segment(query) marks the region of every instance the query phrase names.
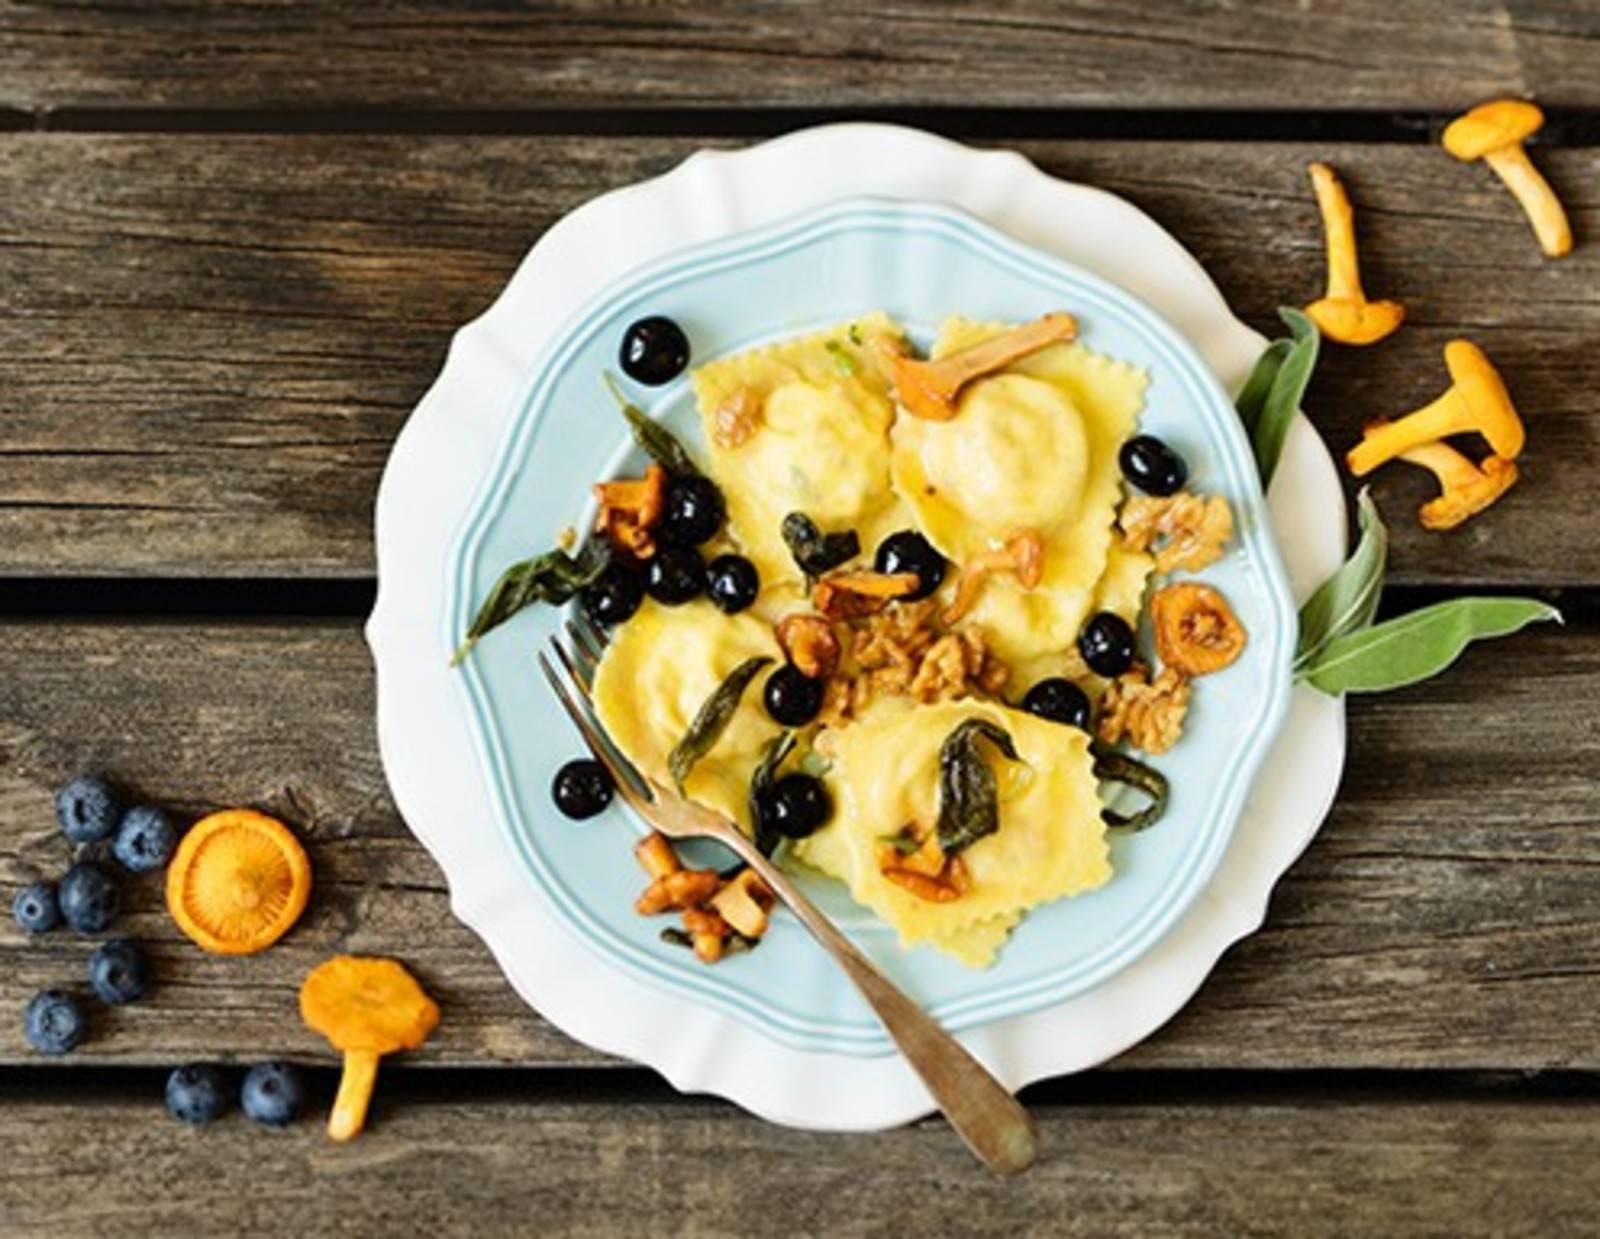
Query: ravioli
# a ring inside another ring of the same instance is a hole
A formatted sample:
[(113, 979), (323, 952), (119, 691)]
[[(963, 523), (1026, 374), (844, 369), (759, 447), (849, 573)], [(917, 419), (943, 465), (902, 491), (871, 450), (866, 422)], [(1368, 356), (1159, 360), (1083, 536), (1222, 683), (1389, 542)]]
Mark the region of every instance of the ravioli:
[[(902, 415), (892, 428), (892, 482), (926, 538), (959, 566), (1025, 528), (1038, 531), (1045, 544), (1041, 583), (1027, 591), (1009, 573), (990, 574), (969, 616), (1001, 657), (1021, 668), (1069, 648), (1091, 610), (1115, 540), (1113, 526), (1120, 490), (1119, 448), (1134, 430), (1149, 377), (1143, 370), (1073, 343), (1051, 345), (964, 389), (955, 418), (941, 423)], [(1005, 332), (1004, 324), (980, 324), (957, 318), (946, 323), (931, 353), (936, 358)], [(1130, 578), (1118, 577), (1115, 584), (1125, 589)]]
[[(759, 654), (782, 659), (769, 626), (747, 614), (727, 616), (704, 600), (667, 608), (647, 599), (636, 615), (615, 631), (596, 674), (592, 696), (601, 722), (620, 750), (648, 776), (670, 786), (667, 759), (705, 700), (737, 665)], [(684, 785), (689, 797), (732, 818), (749, 831), (748, 791), (751, 774), (777, 728), (761, 707), (762, 676), (753, 681), (717, 744), (693, 767)]]
[[(692, 378), (710, 456), (710, 472), (727, 499), (729, 531), (742, 552), (757, 566), (764, 587), (802, 579), (780, 535), (781, 522), (790, 512), (803, 511), (825, 531), (856, 530), (865, 548), (908, 523), (889, 483), (889, 429), (895, 413), (883, 350), (899, 347), (903, 333), (884, 313), (874, 313), (822, 332), (749, 351), (699, 367)], [(744, 402), (754, 420), (753, 432), (735, 447), (717, 442), (717, 414), (732, 402)]]
[[(990, 964), (1022, 912), (1055, 899), (1095, 889), (1111, 877), (1109, 851), (1087, 734), (998, 704), (971, 699), (918, 706), (903, 699), (888, 699), (875, 704), (862, 718), (831, 736), (832, 765), (828, 780), (836, 804), (833, 820), (814, 835), (794, 845), (801, 861), (846, 883), (855, 899), (897, 930), (904, 946), (930, 945), (974, 966)], [(993, 758), (1000, 797), (1000, 827), (962, 852), (971, 887), (958, 899), (945, 903), (927, 902), (886, 880), (878, 869), (883, 838), (912, 822), (931, 827), (937, 820), (940, 748), (959, 722), (976, 717), (991, 720), (1011, 734), (1021, 761)]]

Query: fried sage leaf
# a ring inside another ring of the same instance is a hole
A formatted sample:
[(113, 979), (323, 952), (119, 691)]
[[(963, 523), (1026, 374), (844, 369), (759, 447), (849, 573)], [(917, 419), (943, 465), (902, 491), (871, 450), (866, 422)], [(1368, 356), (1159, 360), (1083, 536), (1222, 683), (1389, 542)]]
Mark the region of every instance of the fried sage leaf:
[(758, 848), (765, 855), (771, 856), (781, 839), (775, 832), (763, 830), (759, 801), (773, 782), (776, 772), (794, 749), (796, 742), (795, 733), (786, 729), (771, 740), (752, 774), (749, 791), (749, 811), (755, 830), (755, 840)]
[(1323, 583), (1300, 610), (1298, 641), (1293, 669), (1297, 672), (1310, 665), (1332, 640), (1369, 628), (1375, 616), (1383, 587), (1388, 546), (1388, 532), (1367, 487), (1358, 494), (1359, 543), (1347, 562)]
[(699, 476), (701, 471), (682, 443), (664, 426), (651, 418), (626, 398), (611, 375), (607, 373), (603, 376), (607, 386), (630, 425), (637, 443), (651, 458), (675, 477)]
[(1011, 737), (1004, 729), (986, 719), (970, 718), (958, 725), (943, 742), (940, 753), (939, 813), (937, 827), (937, 840), (945, 857), (954, 856), (978, 840), (995, 832), (999, 826), (998, 790), (995, 776), (979, 748), (979, 739), (988, 739), (1007, 759), (1020, 760)]
[(539, 604), (562, 605), (599, 577), (611, 561), (610, 540), (597, 538), (585, 544), (575, 558), (558, 549), (518, 563), (505, 570), (476, 614), (462, 643), (451, 659), (451, 666), (458, 665), (484, 635), (530, 605)]
[(860, 554), (859, 535), (853, 530), (823, 534), (817, 525), (804, 512), (790, 512), (782, 522), (780, 532), (796, 564), (808, 578), (817, 578)]
[(1098, 779), (1130, 786), (1144, 793), (1151, 803), (1134, 814), (1124, 814), (1108, 809), (1102, 809), (1102, 818), (1110, 828), (1132, 833), (1144, 830), (1155, 823), (1163, 814), (1168, 801), (1170, 789), (1167, 779), (1153, 768), (1125, 754), (1117, 752), (1097, 742), (1090, 748), (1094, 759), (1093, 772)]
[(702, 704), (685, 735), (668, 755), (668, 769), (680, 794), (684, 791), (684, 782), (695, 764), (713, 748), (737, 709), (748, 686), (758, 673), (774, 660), (767, 656), (757, 656), (746, 660), (734, 669)]
[(1288, 432), (1316, 366), (1321, 337), (1314, 323), (1300, 310), (1292, 307), (1279, 307), (1279, 315), (1290, 328), (1292, 338), (1271, 343), (1256, 364), (1236, 402), (1236, 408), (1249, 433), (1263, 488), (1267, 487), (1277, 467)]
[(1509, 635), (1531, 623), (1562, 619), (1559, 609), (1535, 599), (1508, 597), (1463, 597), (1430, 606), (1330, 641), (1309, 664), (1301, 669), (1298, 676), (1329, 696), (1352, 692), (1380, 692), (1411, 685), (1437, 674), (1452, 664), (1472, 641)]

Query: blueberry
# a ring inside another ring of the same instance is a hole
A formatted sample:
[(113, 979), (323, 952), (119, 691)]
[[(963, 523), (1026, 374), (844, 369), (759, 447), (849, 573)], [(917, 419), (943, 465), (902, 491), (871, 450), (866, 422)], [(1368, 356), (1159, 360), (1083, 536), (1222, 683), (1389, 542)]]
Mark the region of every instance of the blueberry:
[(1082, 689), (1065, 678), (1056, 677), (1043, 680), (1032, 686), (1023, 698), (1022, 708), (1038, 717), (1087, 731), (1091, 715), (1090, 701)]
[(209, 1064), (189, 1064), (173, 1070), (169, 1076), (165, 1088), (165, 1104), (169, 1113), (180, 1121), (195, 1125), (202, 1125), (211, 1122), (226, 1111), (228, 1104), (228, 1090), (223, 1072), (217, 1067)]
[(629, 377), (640, 383), (653, 386), (664, 384), (676, 377), (687, 367), (690, 355), (689, 341), (681, 327), (671, 319), (663, 316), (650, 316), (632, 323), (625, 332), (619, 355), (619, 365)]
[(111, 851), (117, 861), (131, 872), (144, 873), (159, 869), (167, 863), (176, 847), (177, 833), (169, 817), (160, 809), (150, 806), (135, 806), (124, 813), (115, 835)]
[(668, 485), (665, 496), (663, 513), (655, 530), (662, 541), (682, 546), (699, 546), (717, 534), (722, 526), (726, 513), (725, 501), (721, 491), (713, 481), (703, 476), (675, 477)]
[(305, 1105), (305, 1089), (301, 1072), (290, 1063), (268, 1062), (251, 1067), (245, 1076), (241, 1090), (241, 1105), (245, 1114), (254, 1121), (272, 1127), (286, 1126), (300, 1115)]
[(1181, 489), (1187, 480), (1188, 470), (1185, 461), (1161, 440), (1150, 435), (1140, 435), (1128, 440), (1119, 451), (1119, 462), (1124, 476), (1140, 490), (1154, 496), (1169, 496)]
[(14, 918), (21, 929), (30, 934), (38, 934), (48, 932), (58, 927), (62, 922), (56, 887), (49, 882), (39, 881), (20, 889), (14, 899), (12, 909)]
[(768, 713), (777, 722), (786, 727), (800, 727), (814, 719), (820, 710), (824, 695), (824, 681), (805, 675), (791, 664), (785, 664), (768, 677), (764, 690), (764, 702)]
[(1116, 677), (1129, 669), (1135, 656), (1134, 634), (1128, 623), (1119, 616), (1109, 612), (1100, 612), (1085, 625), (1078, 638), (1079, 652), (1091, 670), (1103, 677)]
[(557, 807), (564, 815), (574, 820), (583, 820), (597, 815), (610, 804), (614, 791), (614, 784), (609, 773), (601, 763), (587, 759), (576, 759), (561, 766), (552, 783), (552, 796)]
[(99, 776), (85, 775), (73, 780), (58, 792), (55, 801), (60, 828), (67, 838), (75, 844), (92, 843), (106, 838), (113, 832), (123, 811), (107, 782)]
[(62, 1055), (72, 1050), (82, 1041), (87, 1029), (87, 1020), (81, 1006), (72, 995), (60, 990), (45, 990), (34, 996), (27, 1005), (24, 1017), (24, 1037), (32, 1047), (46, 1055)]
[(913, 530), (903, 530), (889, 536), (880, 543), (875, 553), (874, 566), (879, 573), (894, 574), (910, 572), (917, 575), (919, 582), (917, 589), (903, 598), (908, 601), (926, 598), (936, 591), (943, 580), (947, 569), (946, 559), (920, 534)]
[(759, 574), (752, 561), (735, 554), (723, 554), (712, 560), (707, 569), (707, 591), (713, 604), (728, 615), (743, 611), (754, 602), (759, 591)]
[(647, 563), (645, 583), (646, 590), (652, 598), (666, 605), (678, 605), (688, 602), (702, 593), (706, 585), (705, 566), (698, 551), (694, 547), (662, 545)]
[(609, 627), (624, 622), (637, 611), (645, 593), (638, 573), (621, 564), (612, 564), (598, 578), (580, 592), (580, 602), (592, 620), (600, 627)]
[(822, 826), (832, 814), (831, 798), (821, 780), (803, 773), (794, 773), (780, 778), (761, 793), (757, 799), (758, 825), (763, 834), (775, 834), (794, 839), (805, 838)]
[(138, 944), (128, 939), (115, 939), (99, 945), (89, 957), (88, 972), (91, 987), (100, 999), (109, 1005), (123, 1005), (141, 1000), (148, 990), (149, 970), (147, 959)]
[(95, 862), (85, 861), (74, 865), (60, 881), (58, 895), (61, 912), (68, 925), (81, 934), (103, 933), (115, 920), (120, 910), (120, 894), (114, 878), (105, 868)]

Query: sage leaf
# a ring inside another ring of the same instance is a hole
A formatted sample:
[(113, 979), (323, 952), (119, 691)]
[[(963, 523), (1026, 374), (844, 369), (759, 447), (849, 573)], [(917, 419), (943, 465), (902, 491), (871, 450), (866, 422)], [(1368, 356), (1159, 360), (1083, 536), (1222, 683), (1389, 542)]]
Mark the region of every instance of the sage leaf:
[(1325, 581), (1299, 611), (1299, 631), (1294, 668), (1297, 672), (1311, 663), (1332, 640), (1369, 628), (1377, 611), (1384, 581), (1388, 548), (1388, 532), (1367, 487), (1362, 489), (1357, 497), (1359, 534), (1358, 546), (1344, 565)]
[(483, 636), (527, 607), (535, 604), (562, 605), (603, 573), (611, 559), (609, 540), (597, 538), (584, 545), (576, 558), (558, 549), (518, 563), (505, 570), (476, 614), (462, 643), (452, 656), (451, 665), (458, 666)]
[(684, 736), (670, 752), (668, 758), (668, 769), (680, 794), (684, 792), (684, 782), (695, 764), (713, 748), (737, 709), (749, 684), (760, 671), (773, 660), (766, 656), (755, 656), (740, 664), (718, 685), (702, 704)]
[(1236, 407), (1249, 432), (1263, 488), (1268, 487), (1278, 464), (1287, 435), (1315, 368), (1320, 348), (1320, 334), (1314, 323), (1301, 311), (1293, 307), (1279, 307), (1278, 314), (1290, 329), (1291, 337), (1269, 345), (1236, 401)]
[(957, 726), (943, 742), (940, 753), (940, 777), (937, 840), (946, 857), (954, 856), (978, 840), (995, 832), (999, 826), (998, 790), (995, 776), (979, 749), (979, 739), (987, 739), (1010, 760), (1020, 760), (1010, 734), (994, 723), (980, 718), (969, 718)]
[(786, 729), (770, 741), (752, 774), (749, 790), (748, 803), (757, 846), (764, 855), (771, 856), (781, 839), (775, 832), (763, 830), (763, 816), (760, 810), (760, 801), (772, 784), (777, 771), (795, 747), (796, 741), (794, 732)]
[(1522, 598), (1464, 597), (1440, 603), (1330, 641), (1297, 677), (1330, 696), (1351, 692), (1379, 692), (1407, 686), (1429, 678), (1448, 668), (1472, 641), (1509, 635), (1534, 622), (1561, 621), (1559, 610), (1539, 600)]
[(1148, 805), (1136, 813), (1125, 815), (1109, 809), (1102, 809), (1102, 818), (1110, 828), (1129, 833), (1139, 832), (1154, 824), (1164, 813), (1169, 798), (1170, 784), (1163, 774), (1148, 765), (1096, 742), (1091, 749), (1094, 759), (1093, 774), (1100, 780), (1124, 784), (1143, 792), (1149, 799)]
[(860, 554), (860, 538), (854, 530), (823, 534), (819, 528), (804, 512), (790, 512), (782, 521), (780, 529), (781, 535), (796, 564), (809, 579), (815, 579)]
[(665, 426), (651, 418), (626, 398), (611, 375), (607, 373), (602, 377), (633, 431), (636, 442), (654, 461), (662, 466), (674, 477), (691, 477), (700, 475), (701, 471), (683, 445)]
[(836, 370), (845, 377), (854, 377), (858, 372), (858, 366), (855, 359), (843, 344), (835, 340), (830, 340), (825, 343), (825, 348), (833, 360)]

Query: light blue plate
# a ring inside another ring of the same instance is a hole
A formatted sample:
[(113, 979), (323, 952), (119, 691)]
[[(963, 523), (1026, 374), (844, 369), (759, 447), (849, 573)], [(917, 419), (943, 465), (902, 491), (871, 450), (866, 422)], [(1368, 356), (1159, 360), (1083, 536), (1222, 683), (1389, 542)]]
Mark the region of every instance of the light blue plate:
[[(614, 371), (625, 326), (646, 314), (667, 314), (686, 328), (696, 363), (882, 308), (925, 345), (947, 315), (1020, 321), (1059, 308), (1074, 313), (1087, 346), (1148, 369), (1151, 379), (1141, 425), (1185, 455), (1195, 489), (1228, 497), (1239, 529), (1229, 554), (1203, 575), (1228, 596), (1250, 636), (1240, 662), (1196, 687), (1183, 742), (1156, 762), (1173, 784), (1170, 808), (1158, 827), (1112, 841), (1113, 879), (1101, 890), (1030, 913), (992, 969), (971, 971), (928, 949), (903, 950), (891, 930), (855, 907), (838, 883), (807, 878), (808, 892), (912, 995), (953, 1031), (1029, 1013), (1079, 995), (1133, 962), (1172, 927), (1205, 885), (1224, 851), (1253, 777), (1286, 712), (1296, 620), (1248, 445), (1227, 396), (1187, 342), (1139, 301), (1097, 277), (1012, 240), (960, 212), (926, 205), (858, 198), (765, 229), (719, 239), (635, 272), (598, 297), (562, 331), (534, 371), (451, 557), (439, 656), (458, 645), (474, 611), (506, 565), (552, 546), (561, 528), (581, 521), (592, 481), (641, 466), (600, 374)], [(556, 814), (548, 796), (554, 770), (581, 751), (580, 741), (539, 678), (532, 657), (559, 617), (541, 608), (525, 612), (484, 640), (459, 672), (469, 720), (498, 821), (528, 877), (528, 891), (609, 965), (718, 1009), (796, 1048), (867, 1056), (892, 1052), (888, 1038), (835, 966), (792, 919), (779, 915), (759, 951), (707, 967), (657, 937), (664, 918), (639, 918), (631, 908), (644, 879), (628, 851), (635, 825), (620, 807), (584, 825)], [(632, 396), (693, 446), (701, 442), (687, 377), (659, 390), (632, 389)]]

